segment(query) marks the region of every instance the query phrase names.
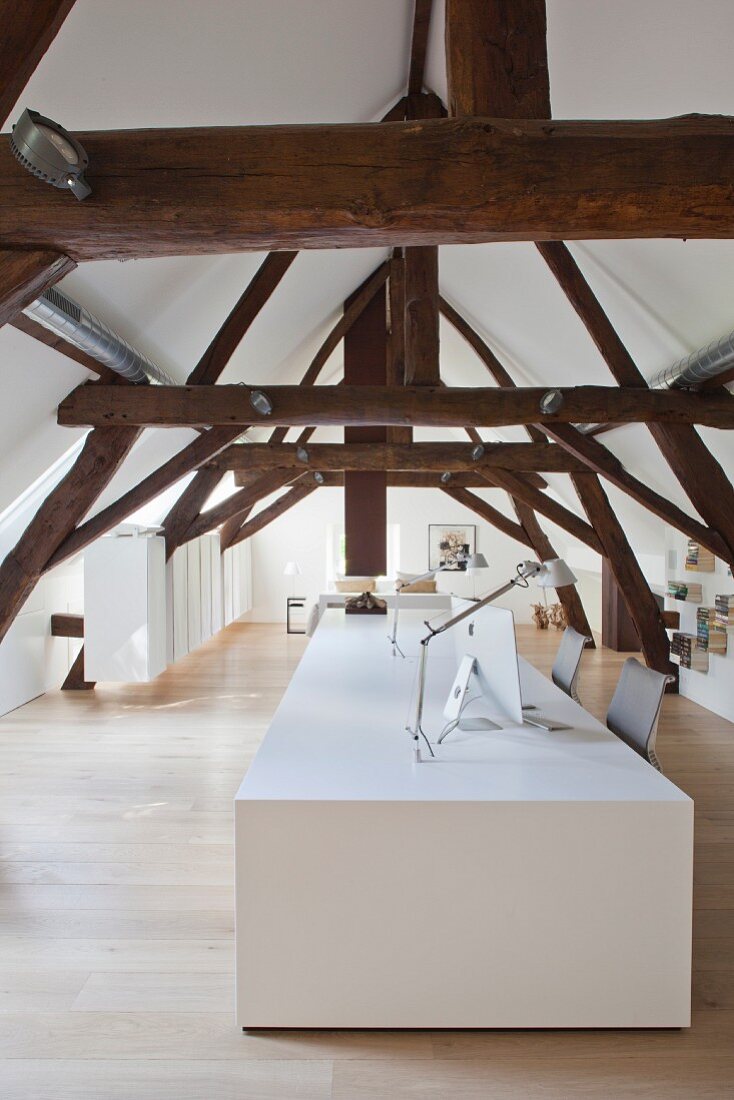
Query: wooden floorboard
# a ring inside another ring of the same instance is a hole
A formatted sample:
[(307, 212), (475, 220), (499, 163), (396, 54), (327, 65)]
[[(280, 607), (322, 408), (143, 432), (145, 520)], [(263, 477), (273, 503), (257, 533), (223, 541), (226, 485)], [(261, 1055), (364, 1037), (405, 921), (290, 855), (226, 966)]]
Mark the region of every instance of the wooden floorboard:
[[(458, 1032), (237, 1032), (233, 1012), (232, 798), (307, 642), (276, 625), (234, 625), (149, 685), (99, 686), (94, 694), (50, 693), (0, 720), (0, 1091), (1, 1100), (323, 1100), (463, 1100), (658, 1097), (675, 1099), (731, 1097), (734, 1083), (734, 727), (684, 699), (666, 696), (658, 743), (663, 767), (670, 778), (696, 799), (694, 1022), (690, 1031)], [(625, 655), (600, 649), (585, 654), (580, 692), (584, 706), (603, 718)], [(560, 636), (519, 627), (520, 649), (541, 669), (548, 672)]]

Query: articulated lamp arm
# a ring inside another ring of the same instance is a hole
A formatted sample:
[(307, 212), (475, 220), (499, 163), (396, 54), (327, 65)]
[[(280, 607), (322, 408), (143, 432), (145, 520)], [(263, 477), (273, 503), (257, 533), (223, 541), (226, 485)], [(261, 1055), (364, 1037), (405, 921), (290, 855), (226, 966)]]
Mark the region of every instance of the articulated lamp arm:
[(422, 737), (431, 755), (435, 756), (429, 741), (422, 727), (426, 674), (427, 653), (428, 645), (434, 637), (448, 630), (516, 587), (528, 588), (529, 579), (543, 572), (545, 566), (539, 562), (525, 561), (518, 565), (516, 575), (507, 583), (458, 613), (435, 629), (426, 621), (429, 632), (421, 641), (416, 702), (413, 724), (407, 728), (414, 743), (414, 762), (422, 762), (420, 740)]

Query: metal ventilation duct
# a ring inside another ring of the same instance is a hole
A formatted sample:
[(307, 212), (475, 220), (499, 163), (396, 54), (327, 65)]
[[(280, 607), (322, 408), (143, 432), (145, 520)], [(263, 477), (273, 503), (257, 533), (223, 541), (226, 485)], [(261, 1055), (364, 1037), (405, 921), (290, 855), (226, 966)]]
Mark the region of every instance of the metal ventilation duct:
[[(671, 366), (660, 371), (648, 382), (649, 387), (655, 389), (677, 388), (694, 389), (734, 367), (734, 331), (728, 335), (679, 360)], [(578, 424), (574, 426), (586, 434), (601, 426), (600, 424)]]
[(33, 319), (70, 342), (107, 367), (134, 383), (156, 382), (162, 385), (176, 385), (175, 381), (163, 370), (121, 338), (102, 321), (56, 288), (51, 288), (22, 311)]
[(650, 380), (649, 385), (653, 388), (670, 388), (675, 387), (694, 388), (734, 367), (734, 331), (728, 335), (681, 359), (670, 367), (662, 370)]

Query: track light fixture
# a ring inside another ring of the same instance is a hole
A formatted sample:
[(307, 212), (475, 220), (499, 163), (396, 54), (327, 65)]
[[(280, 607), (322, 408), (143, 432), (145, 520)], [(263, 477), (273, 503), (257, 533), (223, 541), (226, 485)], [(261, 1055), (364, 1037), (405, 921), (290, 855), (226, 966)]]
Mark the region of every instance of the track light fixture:
[(10, 139), (12, 152), (21, 165), (38, 178), (60, 189), (69, 189), (80, 202), (92, 193), (83, 173), (88, 166), (89, 158), (80, 143), (59, 124), (33, 110), (25, 109), (13, 127)]
[(319, 485), (323, 485), (325, 481), (324, 475), (320, 471), (316, 471), (313, 475), (314, 482)]
[(309, 454), (306, 448), (299, 446), (296, 451), (296, 456), (299, 461), (305, 463), (309, 463)]
[(478, 461), (484, 456), (485, 452), (485, 447), (481, 444), (476, 444), (471, 451), (471, 457), (473, 461)]
[(272, 402), (268, 396), (262, 390), (252, 390), (250, 393), (250, 403), (255, 411), (264, 416), (272, 413), (273, 407)]
[(545, 392), (540, 401), (540, 411), (545, 414), (552, 414), (557, 412), (562, 406), (564, 401), (564, 397), (560, 390), (556, 389), (552, 389)]
[(452, 477), (452, 473), (449, 471), (444, 471), (440, 476), (440, 480), (443, 485), (447, 484), (451, 481)]

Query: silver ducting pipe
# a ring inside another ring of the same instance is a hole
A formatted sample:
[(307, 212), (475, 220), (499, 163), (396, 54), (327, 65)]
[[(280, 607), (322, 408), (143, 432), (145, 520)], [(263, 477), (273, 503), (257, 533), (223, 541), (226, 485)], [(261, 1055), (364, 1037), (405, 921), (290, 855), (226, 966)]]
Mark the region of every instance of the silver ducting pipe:
[[(654, 389), (680, 388), (693, 389), (734, 367), (734, 331), (726, 336), (682, 358), (669, 367), (662, 369), (647, 384)], [(574, 426), (586, 434), (601, 426), (600, 424), (578, 424)]]
[(677, 387), (694, 388), (728, 370), (734, 366), (734, 331), (728, 335), (681, 359), (671, 366), (662, 370), (649, 381), (650, 388), (668, 388)]
[(107, 367), (134, 383), (155, 382), (162, 385), (176, 385), (175, 381), (163, 370), (121, 338), (106, 324), (57, 288), (51, 288), (23, 310), (25, 314), (76, 346)]

